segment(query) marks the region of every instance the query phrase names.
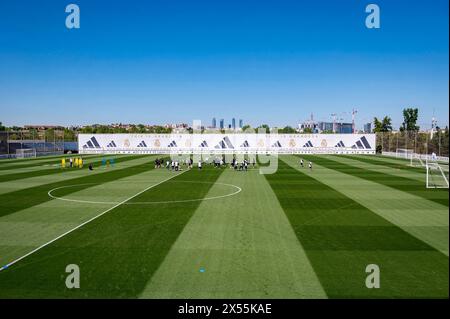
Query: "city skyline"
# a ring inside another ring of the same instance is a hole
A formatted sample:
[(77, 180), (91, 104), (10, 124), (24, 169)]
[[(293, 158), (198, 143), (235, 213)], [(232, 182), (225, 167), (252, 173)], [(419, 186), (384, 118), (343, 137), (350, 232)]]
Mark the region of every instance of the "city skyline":
[[(200, 123), (202, 127), (207, 128), (228, 129), (242, 129), (242, 127), (248, 125), (254, 128), (268, 124), (265, 122), (253, 124), (245, 122), (240, 118), (231, 118), (228, 123), (224, 118), (213, 117), (208, 125), (208, 121), (198, 120), (198, 119), (188, 122), (188, 121), (160, 123), (152, 122), (122, 122), (108, 123), (104, 122), (68, 125), (53, 123), (28, 123), (20, 125), (6, 125), (5, 121), (2, 124), (7, 127), (12, 127), (14, 126), (27, 128), (28, 127), (52, 127), (79, 127), (100, 125), (109, 126), (116, 126), (120, 124), (124, 126), (133, 125), (158, 126), (166, 126), (177, 127), (182, 125), (187, 127), (191, 127), (195, 121), (197, 124)], [(327, 131), (332, 130), (333, 122), (333, 118), (327, 119), (322, 117), (318, 120), (305, 119), (294, 124), (268, 125), (271, 127), (283, 128), (284, 127), (290, 127), (297, 129), (307, 122), (313, 122), (317, 124), (320, 131)], [(443, 129), (449, 125), (440, 125), (438, 120), (435, 118), (429, 122), (431, 123), (425, 123), (418, 120), (417, 123), (421, 131), (426, 131), (438, 127)], [(369, 127), (373, 129), (374, 124), (373, 119), (367, 122), (355, 121), (355, 131), (370, 131)], [(336, 125), (343, 125), (348, 126), (352, 125), (351, 119), (340, 117), (336, 117), (335, 120)], [(401, 124), (393, 123), (393, 131), (399, 131)], [(233, 119), (239, 123), (233, 128)]]
[(212, 117), (230, 119), (237, 114), (251, 125), (290, 126), (295, 127), (313, 112), (317, 121), (332, 121), (331, 114), (337, 113), (349, 122), (352, 108), (358, 108), (356, 123), (359, 129), (376, 117), (390, 116), (395, 129), (402, 123), (402, 109), (409, 107), (419, 107), (418, 126), (431, 129), (432, 116), (436, 118), (440, 127), (448, 126), (448, 78), (448, 1), (436, 0), (431, 7), (426, 1), (376, 1), (381, 10), (381, 29), (367, 29), (364, 24), (366, 4), (341, 1), (323, 3), (319, 2), (273, 1), (262, 2), (218, 1), (167, 2), (159, 1), (130, 3), (80, 0), (76, 2), (81, 8), (81, 28), (73, 31), (66, 28), (64, 6), (54, 0), (43, 3), (29, 2), (25, 11), (21, 2), (0, 2), (0, 69), (0, 105), (3, 125), (52, 124), (67, 126), (100, 123), (191, 123), (195, 118), (209, 124)]

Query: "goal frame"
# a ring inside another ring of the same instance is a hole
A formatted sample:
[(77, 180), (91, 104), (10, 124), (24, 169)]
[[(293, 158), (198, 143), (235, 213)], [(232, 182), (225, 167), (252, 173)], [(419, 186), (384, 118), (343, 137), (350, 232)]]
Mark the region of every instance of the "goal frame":
[[(449, 181), (446, 175), (446, 174), (438, 162), (432, 162), (430, 163), (427, 158), (425, 168), (426, 166), (426, 188), (428, 189), (439, 188), (448, 189), (449, 187)], [(429, 181), (430, 181), (430, 169), (434, 169), (438, 171), (442, 176), (446, 184), (446, 185), (441, 186), (437, 185), (430, 185)]]
[(399, 158), (403, 158), (408, 159), (413, 153), (414, 155), (414, 149), (407, 149), (397, 148), (396, 151), (396, 157)]
[(16, 155), (15, 155), (17, 159), (32, 158), (36, 158), (36, 149), (28, 148), (24, 148), (22, 149), (16, 149)]
[[(412, 153), (410, 157), (410, 166), (413, 167), (426, 167), (426, 165), (423, 160), (421, 155), (420, 154)], [(419, 165), (414, 165), (414, 162), (412, 162), (416, 159), (421, 164)], [(428, 158), (428, 157), (426, 154), (425, 159), (426, 162)]]

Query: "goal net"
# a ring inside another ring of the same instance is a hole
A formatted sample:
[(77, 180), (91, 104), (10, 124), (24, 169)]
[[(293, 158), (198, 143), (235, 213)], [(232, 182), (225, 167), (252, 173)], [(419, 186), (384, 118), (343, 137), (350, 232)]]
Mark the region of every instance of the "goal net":
[(426, 160), (426, 188), (449, 188), (449, 164), (441, 162)]
[(402, 158), (409, 159), (414, 152), (414, 150), (412, 149), (407, 149), (397, 148), (396, 153), (396, 157), (398, 158)]
[(16, 149), (16, 158), (27, 158), (36, 157), (36, 150), (34, 149)]
[(422, 156), (418, 154), (412, 153), (410, 156), (410, 166), (417, 167), (424, 167), (426, 166), (425, 161), (426, 160), (422, 159)]

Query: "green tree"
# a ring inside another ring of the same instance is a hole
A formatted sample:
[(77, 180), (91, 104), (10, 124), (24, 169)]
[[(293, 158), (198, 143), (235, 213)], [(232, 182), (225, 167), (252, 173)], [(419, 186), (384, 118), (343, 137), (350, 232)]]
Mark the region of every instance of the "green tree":
[(76, 134), (74, 130), (72, 130), (65, 128), (64, 131), (64, 141), (76, 141)]
[(296, 133), (296, 130), (290, 126), (287, 126), (283, 128), (278, 130), (279, 133), (292, 134)]
[(4, 127), (1, 121), (0, 123), (0, 131), (5, 131), (6, 129), (5, 125)]
[(84, 126), (81, 130), (82, 133), (88, 133), (86, 134), (93, 133), (94, 133), (94, 131), (92, 127), (93, 126)]
[(142, 124), (138, 124), (137, 127), (137, 131), (138, 129), (139, 133), (145, 133), (147, 131), (145, 126)]
[(45, 139), (46, 141), (50, 141), (50, 142), (56, 139), (55, 130), (53, 129), (47, 129), (45, 132)]
[(245, 125), (242, 127), (242, 131), (244, 131), (252, 127), (249, 125)]
[(257, 129), (258, 132), (258, 129), (262, 129), (266, 131), (264, 132), (268, 133), (266, 134), (270, 133), (270, 128), (267, 124), (264, 124), (260, 125)]
[(314, 133), (313, 132), (312, 128), (306, 127), (308, 128), (305, 128), (303, 129), (303, 133), (310, 134)]
[(163, 126), (153, 126), (152, 128), (154, 133), (163, 134), (168, 134), (172, 132), (172, 128), (169, 127), (167, 128)]
[(391, 117), (385, 116), (381, 121), (376, 117), (374, 117), (374, 132), (387, 132), (392, 131)]
[(435, 152), (437, 155), (442, 156), (448, 157), (449, 155), (449, 130), (447, 126), (444, 130), (440, 129), (437, 129), (437, 130), (433, 136), (428, 146), (428, 152)]
[(404, 109), (403, 110), (403, 116), (404, 120), (401, 127), (400, 128), (401, 131), (418, 131), (420, 127), (416, 125), (418, 118), (418, 108), (406, 108)]

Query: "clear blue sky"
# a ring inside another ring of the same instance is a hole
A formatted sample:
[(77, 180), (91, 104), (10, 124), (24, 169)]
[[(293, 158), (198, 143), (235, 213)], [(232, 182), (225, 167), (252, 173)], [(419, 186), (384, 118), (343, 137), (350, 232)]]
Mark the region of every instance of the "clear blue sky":
[[(240, 0), (179, 1), (171, 0), (128, 1), (72, 0), (39, 1), (1, 0), (0, 6), (0, 121), (7, 125), (42, 124), (70, 125), (119, 122), (150, 123), (185, 122), (200, 119), (209, 125), (212, 117), (225, 118), (228, 124), (233, 116), (253, 125), (264, 123), (277, 126), (294, 125), (309, 117), (312, 111), (317, 120), (330, 120), (330, 113), (348, 113), (341, 116), (349, 120), (352, 107), (356, 107), (358, 128), (375, 116), (391, 115), (395, 126), (401, 125), (403, 107), (419, 107), (420, 125), (429, 128), (433, 111), (442, 127), (448, 124), (449, 95), (448, 0), (418, 1), (363, 1), (333, 0), (326, 1)], [(81, 11), (81, 29), (68, 31), (65, 26), (65, 6), (70, 3), (79, 4)], [(379, 4), (381, 11), (381, 29), (366, 29), (365, 24), (365, 6), (370, 3)]]

